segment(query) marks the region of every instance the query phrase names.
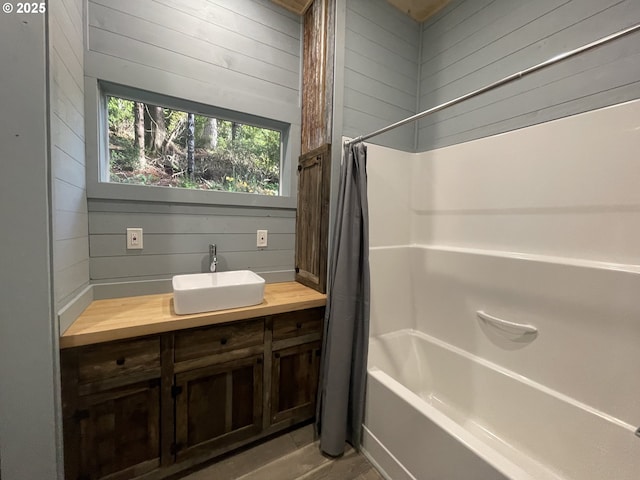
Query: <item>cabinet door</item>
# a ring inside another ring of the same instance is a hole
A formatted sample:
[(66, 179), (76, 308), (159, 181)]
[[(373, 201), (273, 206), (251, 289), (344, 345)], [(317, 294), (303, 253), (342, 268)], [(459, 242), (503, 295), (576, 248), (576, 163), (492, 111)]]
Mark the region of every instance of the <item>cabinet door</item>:
[(279, 350), (273, 352), (272, 367), (271, 416), (271, 425), (281, 422), (287, 422), (293, 424), (313, 417), (315, 413), (315, 407), (321, 346), (320, 342), (313, 342)]
[(78, 398), (78, 408), (70, 418), (65, 419), (65, 429), (69, 428), (74, 431), (73, 440), (65, 445), (68, 480), (86, 479), (91, 480), (107, 477), (111, 480), (132, 478), (159, 467), (160, 461), (160, 379), (140, 383)]
[(324, 293), (326, 288), (328, 236), (330, 172), (330, 162), (331, 146), (328, 144), (299, 157), (298, 174), (298, 194), (296, 228), (296, 242), (295, 261), (296, 281), (316, 290)]
[(263, 355), (248, 358), (202, 368), (176, 375), (175, 379), (176, 405), (176, 460), (180, 461), (189, 456), (212, 452), (259, 433), (262, 423), (262, 397)]

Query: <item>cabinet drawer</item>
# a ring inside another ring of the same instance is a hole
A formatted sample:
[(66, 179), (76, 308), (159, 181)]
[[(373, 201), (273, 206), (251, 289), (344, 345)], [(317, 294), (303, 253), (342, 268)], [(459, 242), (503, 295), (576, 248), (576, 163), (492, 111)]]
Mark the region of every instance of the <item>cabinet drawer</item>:
[(284, 313), (273, 316), (273, 341), (280, 340), (315, 333), (320, 333), (322, 328), (322, 323), (324, 316), (324, 306), (318, 308)]
[(90, 383), (124, 375), (128, 375), (155, 370), (159, 372), (160, 366), (160, 338), (151, 338), (93, 345), (89, 347), (82, 348), (78, 353), (78, 380), (80, 384)]
[(264, 344), (264, 318), (259, 319), (203, 328), (180, 331), (175, 333), (175, 359), (176, 363), (222, 353), (229, 351)]

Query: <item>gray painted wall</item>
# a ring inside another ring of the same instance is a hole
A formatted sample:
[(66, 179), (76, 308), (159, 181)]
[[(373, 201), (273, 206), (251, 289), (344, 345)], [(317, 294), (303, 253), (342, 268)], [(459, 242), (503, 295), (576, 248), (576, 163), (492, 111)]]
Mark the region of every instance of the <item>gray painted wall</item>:
[[(346, 0), (346, 31), (344, 35), (344, 105), (339, 107), (343, 115), (343, 135), (353, 137), (370, 132), (414, 114), (417, 106), (420, 48), (420, 25), (383, 0)], [(410, 125), (372, 139), (372, 143), (413, 152), (415, 143), (415, 125)]]
[[(640, 22), (640, 1), (631, 0), (456, 0), (418, 27), (383, 1), (345, 0), (347, 18), (344, 36), (345, 65), (341, 71), (344, 83), (343, 135), (353, 137), (367, 133), (461, 95), (571, 49)], [(369, 140), (369, 142), (408, 151), (424, 151), (503, 132), (637, 98), (640, 93), (640, 34), (636, 34), (580, 55), (518, 81), (428, 117), (418, 122)]]
[[(294, 262), (295, 210), (285, 209), (268, 209), (222, 206), (202, 206), (116, 201), (91, 200), (89, 204), (90, 212), (89, 218), (91, 261), (91, 278), (94, 283), (129, 282), (167, 278), (175, 274), (208, 271), (208, 245), (214, 242), (217, 246), (218, 269), (223, 270), (251, 269), (259, 273), (266, 273), (267, 280), (290, 280)], [(126, 250), (126, 237), (125, 232), (127, 227), (142, 227), (144, 231), (144, 250)], [(268, 246), (265, 250), (256, 248), (256, 229), (268, 229)], [(130, 284), (131, 289), (135, 291), (136, 284)]]
[[(636, 0), (540, 0), (535, 2), (524, 0), (454, 0), (447, 9), (423, 25), (420, 90), (420, 111), (431, 107), (591, 41), (640, 22), (640, 3)], [(578, 56), (420, 121), (418, 150), (422, 151), (483, 137), (637, 98), (640, 93), (640, 33), (632, 35)]]
[(177, 97), (271, 118), (300, 121), (299, 103), (301, 18), (266, 0), (219, 0), (204, 2), (197, 0), (140, 0), (133, 2), (126, 0), (90, 0), (88, 6), (88, 44), (85, 61), (85, 72), (87, 76)]
[[(90, 82), (99, 79), (175, 97), (291, 123), (291, 143), (297, 146), (288, 153), (297, 166), (300, 130), (300, 82), (301, 18), (266, 0), (219, 0), (204, 2), (193, 0), (139, 0), (90, 0), (88, 6), (88, 48), (86, 54), (85, 74)], [(246, 268), (265, 274), (268, 282), (293, 279), (294, 255), (295, 208), (266, 208), (257, 201), (255, 206), (235, 206), (177, 203), (168, 195), (177, 193), (172, 188), (160, 202), (148, 202), (91, 193), (91, 176), (89, 190), (90, 277), (93, 283), (135, 282), (125, 284), (128, 294), (149, 293), (149, 286), (138, 282), (169, 278), (175, 274), (206, 271), (209, 242), (218, 244), (219, 267), (224, 270)], [(145, 249), (141, 251), (125, 251), (126, 227), (143, 227)], [(269, 230), (269, 248), (258, 250), (256, 243), (256, 229)], [(97, 164), (95, 138), (88, 141), (89, 176), (93, 174), (91, 166)], [(97, 126), (87, 121), (87, 135), (95, 137)], [(170, 288), (168, 282), (155, 282), (159, 292)], [(291, 162), (282, 177), (295, 177)], [(123, 292), (122, 288), (111, 288), (109, 292)]]
[(45, 14), (21, 15), (14, 13), (0, 15), (0, 77), (2, 114), (0, 118), (0, 161), (2, 168), (0, 179), (0, 223), (2, 227), (0, 261), (0, 447), (2, 453), (1, 476), (3, 480), (48, 479), (61, 478), (59, 469), (60, 437), (57, 350), (58, 331), (54, 319), (54, 304), (52, 278), (50, 172), (51, 164), (48, 145), (48, 105), (47, 38)]
[[(49, 10), (50, 60), (51, 140), (53, 211), (54, 267), (56, 310), (61, 309), (89, 284), (89, 262), (88, 217), (86, 194), (84, 107), (83, 34), (83, 2), (79, 0), (65, 0), (52, 3)], [(61, 325), (62, 331), (69, 325)]]

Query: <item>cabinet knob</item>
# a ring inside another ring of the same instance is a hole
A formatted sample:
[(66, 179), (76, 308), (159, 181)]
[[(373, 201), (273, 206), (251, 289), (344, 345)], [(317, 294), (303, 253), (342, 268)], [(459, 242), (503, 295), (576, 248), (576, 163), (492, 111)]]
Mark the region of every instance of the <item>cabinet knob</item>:
[(125, 363), (125, 359), (124, 357), (120, 357), (116, 359), (116, 364), (120, 366), (124, 365)]
[(226, 345), (228, 340), (226, 339), (228, 338), (221, 338), (220, 342), (222, 346), (223, 345)]

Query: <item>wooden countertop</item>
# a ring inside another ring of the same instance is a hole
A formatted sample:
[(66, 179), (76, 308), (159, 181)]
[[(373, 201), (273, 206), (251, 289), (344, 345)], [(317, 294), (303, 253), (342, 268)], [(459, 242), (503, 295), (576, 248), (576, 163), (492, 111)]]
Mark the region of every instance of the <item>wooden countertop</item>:
[(195, 314), (177, 315), (173, 308), (173, 293), (99, 300), (93, 302), (60, 337), (60, 345), (61, 349), (183, 329), (216, 324), (326, 305), (326, 295), (295, 282), (265, 284), (264, 300), (261, 304), (247, 307)]

